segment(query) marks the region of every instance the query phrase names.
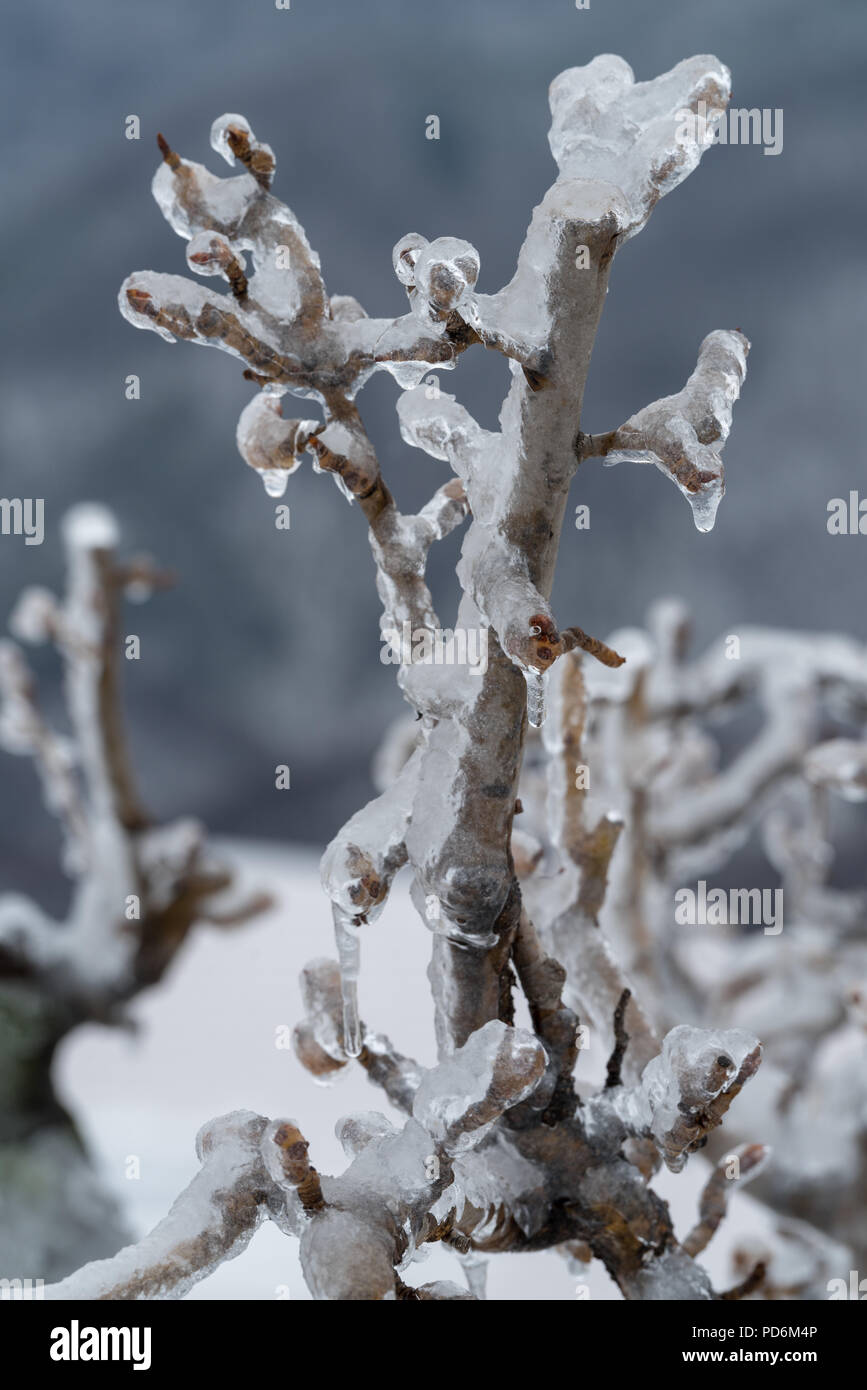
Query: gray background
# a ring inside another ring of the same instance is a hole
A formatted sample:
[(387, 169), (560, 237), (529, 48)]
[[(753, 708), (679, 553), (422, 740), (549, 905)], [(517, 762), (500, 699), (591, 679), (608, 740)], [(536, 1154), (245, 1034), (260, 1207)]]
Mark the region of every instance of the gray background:
[[(735, 106), (784, 108), (784, 151), (770, 158), (758, 147), (719, 147), (654, 213), (645, 231), (618, 255), (586, 399), (584, 429), (608, 429), (652, 399), (680, 388), (709, 329), (740, 326), (753, 341), (748, 379), (726, 456), (729, 491), (711, 536), (697, 534), (683, 498), (652, 468), (584, 466), (572, 499), (591, 504), (591, 531), (565, 530), (554, 600), (561, 619), (600, 634), (641, 620), (649, 600), (676, 591), (691, 600), (704, 638), (748, 621), (867, 635), (862, 592), (865, 538), (827, 536), (827, 499), (864, 485), (863, 83), (867, 13), (857, 0), (725, 0), (596, 0), (583, 12), (566, 0), (294, 0), (288, 12), (265, 0), (85, 0), (7, 5), (2, 220), (5, 324), (1, 417), (4, 496), (45, 496), (47, 536), (42, 548), (0, 537), (1, 620), (22, 583), (59, 583), (58, 520), (69, 503), (91, 497), (116, 508), (130, 548), (150, 550), (179, 573), (179, 588), (131, 611), (126, 627), (142, 636), (143, 660), (124, 665), (131, 732), (148, 801), (161, 816), (195, 813), (219, 831), (322, 843), (369, 794), (368, 759), (386, 723), (404, 707), (379, 653), (378, 610), (363, 517), (306, 464), (290, 481), (291, 532), (274, 530), (271, 504), (234, 449), (235, 423), (252, 390), (230, 357), (136, 332), (116, 312), (117, 287), (132, 269), (184, 272), (183, 249), (149, 196), (157, 129), (183, 154), (229, 173), (207, 143), (212, 119), (239, 110), (277, 153), (275, 192), (292, 206), (321, 257), (329, 291), (355, 294), (372, 315), (401, 314), (406, 300), (390, 269), (391, 245), (407, 230), (468, 237), (482, 253), (481, 290), (495, 290), (509, 277), (531, 211), (552, 179), (546, 89), (556, 72), (610, 50), (622, 53), (645, 80), (693, 53), (714, 52), (732, 68)], [(1, 887), (42, 888), (43, 901), (58, 897), (54, 849), (28, 762), (2, 754)], [(404, 510), (421, 505), (444, 477), (442, 466), (400, 443), (394, 412), (397, 385), (384, 375), (366, 387), (360, 401), (386, 475)], [(473, 351), (441, 382), (491, 428), (508, 376), (501, 358)], [(443, 622), (454, 614), (459, 534), (435, 549), (431, 572)], [(292, 791), (274, 790), (273, 767), (291, 764)], [(124, 400), (126, 374), (141, 375), (142, 400)], [(142, 141), (124, 139), (124, 117), (141, 117)], [(425, 116), (441, 116), (440, 142), (425, 140)], [(51, 706), (53, 663), (38, 654)]]

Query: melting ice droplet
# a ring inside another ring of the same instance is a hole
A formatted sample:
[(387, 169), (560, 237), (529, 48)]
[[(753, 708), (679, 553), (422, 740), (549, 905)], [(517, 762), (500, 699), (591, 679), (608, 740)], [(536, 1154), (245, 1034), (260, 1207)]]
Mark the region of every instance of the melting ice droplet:
[(343, 1011), (344, 1049), (349, 1057), (358, 1057), (362, 1049), (357, 990), (360, 961), (359, 931), (353, 917), (335, 902), (333, 906), (334, 931), (340, 970)]
[(720, 482), (710, 486), (706, 486), (694, 493), (684, 492), (690, 505), (695, 525), (700, 532), (707, 533), (713, 529), (717, 512), (724, 490)]
[(259, 471), (265, 490), (269, 497), (279, 498), (286, 494), (289, 475), (289, 470), (277, 469), (263, 469)]

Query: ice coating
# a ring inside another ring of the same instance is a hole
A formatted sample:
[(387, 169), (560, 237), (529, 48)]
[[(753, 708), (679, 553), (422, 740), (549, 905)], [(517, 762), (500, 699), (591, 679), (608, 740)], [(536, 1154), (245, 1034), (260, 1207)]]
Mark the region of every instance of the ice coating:
[[(144, 272), (123, 287), (130, 321), (232, 352), (262, 390), (238, 426), (241, 453), (272, 487), (282, 486), (304, 444), (368, 523), (384, 628), (440, 628), (424, 575), (429, 546), (469, 515), (458, 571), (464, 595), (453, 627), (486, 635), (488, 664), (481, 675), (400, 657), (397, 678), (419, 721), (416, 740), (385, 790), (338, 832), (322, 859), (322, 883), (332, 903), (339, 962), (312, 967), (295, 1046), (306, 1067), (323, 1080), (355, 1058), (409, 1120), (400, 1132), (351, 1116), (343, 1133), (353, 1160), (343, 1176), (322, 1180), (323, 1206), (302, 1232), (302, 1265), (315, 1298), (406, 1297), (395, 1277), (427, 1238), (518, 1250), (551, 1222), (554, 1191), (581, 1239), (590, 1238), (627, 1296), (713, 1298), (709, 1279), (675, 1243), (668, 1216), (619, 1149), (632, 1130), (651, 1138), (673, 1167), (704, 1135), (757, 1063), (755, 1048), (723, 1065), (692, 1038), (670, 1041), (646, 1088), (628, 1084), (659, 1048), (597, 923), (624, 817), (574, 790), (577, 727), (565, 727), (558, 667), (575, 674), (578, 647), (605, 664), (610, 743), (625, 739), (651, 669), (642, 660), (620, 675), (621, 656), (575, 626), (558, 627), (550, 604), (556, 553), (570, 482), (582, 457), (639, 458), (661, 466), (689, 497), (701, 527), (709, 524), (723, 488), (720, 459), (749, 346), (739, 333), (710, 334), (685, 390), (597, 440), (578, 431), (586, 373), (615, 251), (643, 224), (655, 202), (689, 172), (710, 142), (710, 115), (728, 99), (728, 73), (715, 59), (693, 58), (648, 83), (636, 83), (624, 61), (604, 56), (552, 83), (552, 145), (560, 173), (535, 210), (511, 281), (496, 293), (479, 294), (480, 255), (467, 241), (409, 233), (393, 249), (394, 272), (408, 294), (409, 312), (394, 320), (367, 318), (357, 299), (326, 295), (317, 259), (295, 217), (267, 192), (274, 161), (240, 116), (220, 118), (214, 148), (246, 171), (225, 182), (165, 149), (154, 189), (173, 227), (193, 240), (193, 265), (218, 265), (230, 283), (231, 298)], [(431, 970), (440, 1066), (427, 1073), (362, 1024), (358, 1009), (359, 934), (383, 909), (395, 872), (410, 865), (413, 902), (434, 933)], [(398, 513), (354, 402), (373, 370), (388, 370), (405, 392), (397, 404), (402, 436), (456, 474), (415, 517)], [(553, 685), (553, 841), (527, 836), (526, 901), (546, 905), (539, 931), (521, 898), (511, 848), (525, 727), (541, 725), (548, 681)], [(436, 380), (467, 348), (481, 345), (508, 357), (510, 379), (497, 430), (485, 430)], [(609, 1065), (609, 1089), (583, 1117), (572, 1086), (577, 1020), (567, 1000), (589, 996), (594, 1029), (630, 1043)], [(628, 811), (646, 770), (669, 757), (670, 739), (651, 739), (619, 788)], [(533, 1034), (503, 1024), (512, 968), (530, 1008)], [(284, 421), (278, 401), (288, 391), (320, 402), (324, 423)], [(446, 1286), (429, 1285), (420, 1297), (456, 1297)], [(607, 1233), (613, 1201), (622, 1237)], [(636, 1274), (633, 1238), (648, 1252)], [(552, 950), (562, 947), (572, 982)]]
[(467, 479), (479, 455), (497, 436), (481, 428), (465, 408), (456, 401), (455, 397), (441, 391), (433, 402), (424, 387), (420, 386), (404, 392), (398, 399), (397, 410), (401, 434), (406, 443), (423, 450), (434, 458), (449, 462), (460, 477)]
[[(611, 465), (623, 462), (652, 463), (673, 480), (690, 504), (698, 531), (711, 531), (725, 487), (721, 453), (731, 428), (733, 408), (746, 374), (747, 340), (741, 333), (722, 330), (709, 334), (701, 344), (696, 368), (679, 394), (661, 399), (640, 411), (604, 441), (605, 463)], [(595, 451), (592, 441), (587, 447), (588, 454)]]
[(395, 244), (392, 254), (392, 263), (395, 274), (402, 284), (411, 289), (414, 284), (414, 268), (419, 254), (428, 244), (427, 239), (418, 233), (408, 233)]
[[(222, 1263), (240, 1254), (268, 1213), (261, 1196), (271, 1188), (260, 1145), (267, 1121), (251, 1112), (238, 1111), (206, 1124), (196, 1138), (196, 1150), (203, 1167), (154, 1230), (135, 1245), (125, 1247), (112, 1258), (93, 1262), (73, 1275), (44, 1289), (45, 1299), (161, 1299), (181, 1297)], [(282, 1218), (292, 1230), (299, 1217), (294, 1210)]]
[(665, 1036), (661, 1052), (648, 1063), (637, 1086), (600, 1095), (589, 1103), (588, 1125), (591, 1133), (618, 1122), (624, 1124), (626, 1134), (651, 1137), (667, 1167), (674, 1172), (682, 1171), (691, 1152), (702, 1146), (708, 1133), (718, 1125), (735, 1096), (758, 1067), (762, 1050), (755, 1036), (741, 1029), (705, 1030), (679, 1024)]
[(658, 198), (674, 189), (695, 167), (712, 141), (714, 124), (727, 105), (730, 94), (730, 72), (713, 57), (699, 56), (687, 59), (652, 81), (636, 83), (630, 65), (618, 56), (605, 53), (584, 66), (568, 69), (555, 78), (548, 93), (553, 121), (548, 140), (562, 177), (612, 186), (627, 206), (620, 233), (624, 239), (641, 230)]
[(343, 991), (345, 1046), (348, 1055), (358, 1056), (361, 1049), (357, 994), (360, 953), (357, 927), (376, 918), (385, 903), (394, 874), (406, 862), (405, 831), (410, 814), (417, 767), (417, 758), (410, 760), (394, 784), (355, 815), (326, 849), (321, 864), (322, 884), (331, 900)]
[(388, 1138), (393, 1138), (397, 1132), (395, 1126), (378, 1111), (357, 1112), (339, 1119), (335, 1125), (335, 1133), (346, 1155), (351, 1158), (356, 1157), (368, 1144)]
[[(301, 455), (307, 447), (310, 436), (319, 426), (319, 422), (314, 420), (283, 419), (281, 396), (275, 392), (263, 391), (252, 399), (240, 416), (237, 427), (236, 440), (239, 451), (246, 462), (263, 477), (269, 495), (282, 495), (289, 477), (301, 465)], [(277, 488), (282, 478), (282, 487)]]
[(265, 492), (269, 497), (278, 498), (284, 496), (288, 485), (288, 471), (276, 469), (259, 470)]
[[(470, 301), (480, 269), (480, 259), (477, 251), (470, 243), (454, 238), (438, 238), (420, 249), (413, 257), (411, 278), (407, 283), (416, 291), (411, 297), (412, 310), (426, 323), (445, 322), (450, 312), (463, 310)], [(404, 273), (409, 259), (405, 245), (400, 244), (396, 267)]]
[[(620, 672), (586, 664), (590, 741), (573, 760), (587, 763), (592, 791), (583, 795), (600, 809), (617, 804), (627, 813), (600, 920), (625, 959), (654, 961), (642, 974), (641, 993), (669, 1023), (679, 1022), (680, 1000), (652, 987), (669, 969), (678, 975), (697, 1017), (709, 1027), (747, 1027), (763, 1040), (762, 1072), (737, 1099), (710, 1151), (761, 1138), (774, 1149), (774, 1161), (756, 1176), (755, 1194), (782, 1212), (797, 1208), (827, 1233), (862, 1247), (867, 1231), (860, 1213), (864, 1166), (857, 1150), (852, 1098), (861, 1091), (866, 1056), (864, 1026), (849, 1016), (849, 992), (864, 998), (865, 961), (861, 929), (867, 910), (865, 893), (832, 883), (834, 821), (835, 769), (856, 785), (859, 739), (820, 742), (837, 720), (862, 725), (867, 683), (867, 655), (861, 642), (815, 632), (782, 632), (734, 623), (694, 655), (690, 649), (691, 609), (681, 597), (653, 606), (643, 634), (610, 636), (629, 659)], [(673, 892), (724, 866), (746, 841), (760, 842), (780, 882), (779, 890), (733, 892), (718, 924), (672, 932)], [(570, 921), (552, 943), (580, 990), (575, 1006), (592, 1027), (599, 1028), (595, 1001), (604, 973), (592, 955), (599, 936)], [(732, 757), (721, 759), (714, 727), (741, 716), (749, 709), (750, 732)], [(625, 709), (630, 668), (640, 667), (641, 699)], [(628, 868), (637, 860), (647, 867), (639, 895)], [(530, 879), (523, 892), (536, 912), (538, 893)], [(824, 1203), (829, 1183), (835, 1191), (834, 1215)], [(546, 725), (546, 740), (557, 729), (553, 709)], [(635, 1046), (634, 1029), (630, 1026), (626, 1065)], [(738, 916), (738, 904), (752, 903), (749, 917)], [(745, 933), (744, 920), (761, 926)]]
[(497, 1021), (491, 1021), (478, 1031), (459, 1049), (422, 1080), (413, 1102), (413, 1116), (446, 1152), (454, 1155), (478, 1144), (505, 1108), (517, 1104), (531, 1094), (541, 1079), (546, 1061), (544, 1049), (533, 1035), (521, 1029), (512, 1029)]
[(256, 144), (252, 129), (244, 117), (236, 113), (225, 113), (213, 122), (210, 133), (210, 145), (231, 167), (236, 165), (236, 155), (232, 148), (230, 136), (245, 138), (248, 144)]

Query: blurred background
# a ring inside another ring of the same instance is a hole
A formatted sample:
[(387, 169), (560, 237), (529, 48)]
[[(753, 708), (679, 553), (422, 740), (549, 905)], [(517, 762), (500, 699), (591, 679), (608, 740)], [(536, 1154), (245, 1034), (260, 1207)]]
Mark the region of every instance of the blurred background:
[[(718, 146), (618, 255), (586, 397), (584, 429), (607, 430), (653, 399), (680, 389), (708, 330), (740, 326), (754, 344), (726, 458), (729, 491), (712, 535), (695, 532), (685, 500), (653, 468), (584, 466), (571, 500), (591, 505), (590, 531), (565, 530), (554, 600), (561, 619), (599, 634), (642, 621), (649, 601), (674, 592), (692, 602), (700, 640), (751, 622), (867, 636), (863, 590), (865, 538), (826, 534), (827, 504), (863, 479), (864, 179), (861, 103), (867, 12), (854, 0), (792, 6), (791, 1), (593, 0), (587, 11), (566, 0), (440, 0), (435, 5), (382, 0), (295, 0), (283, 11), (270, 0), (82, 0), (72, 8), (36, 1), (7, 11), (2, 99), (7, 143), (2, 210), (6, 362), (0, 392), (4, 496), (45, 497), (45, 545), (0, 538), (2, 622), (23, 583), (60, 584), (59, 518), (73, 501), (99, 499), (117, 511), (129, 549), (150, 551), (179, 575), (177, 589), (131, 611), (125, 628), (141, 636), (142, 660), (125, 664), (128, 724), (147, 799), (157, 815), (197, 814), (219, 833), (322, 845), (370, 794), (369, 759), (385, 726), (403, 707), (390, 669), (379, 662), (378, 606), (364, 520), (307, 461), (290, 482), (291, 531), (276, 531), (271, 502), (235, 450), (235, 423), (252, 390), (231, 358), (133, 331), (116, 310), (117, 287), (133, 269), (184, 272), (183, 248), (149, 196), (159, 129), (182, 154), (228, 173), (207, 143), (212, 120), (224, 111), (242, 112), (278, 155), (274, 191), (292, 207), (321, 257), (328, 290), (356, 295), (371, 315), (402, 314), (406, 299), (391, 270), (391, 246), (406, 231), (467, 237), (482, 253), (481, 290), (494, 291), (509, 277), (531, 212), (555, 174), (547, 143), (547, 85), (557, 72), (608, 50), (622, 53), (645, 80), (692, 53), (715, 52), (733, 71), (734, 106), (783, 109), (783, 152), (768, 157), (759, 146)], [(1, 756), (0, 882), (58, 909), (66, 893), (30, 760)], [(444, 479), (443, 466), (401, 443), (394, 413), (397, 385), (384, 374), (366, 386), (360, 402), (387, 479), (403, 509), (416, 509)], [(441, 382), (491, 428), (508, 382), (506, 364), (494, 354), (471, 352)], [(433, 550), (431, 573), (442, 621), (454, 619), (459, 532)], [(291, 792), (274, 790), (276, 764), (291, 765)], [(125, 400), (126, 375), (141, 377), (141, 400)], [(140, 117), (141, 140), (125, 139), (125, 118)], [(440, 116), (441, 139), (425, 139), (427, 115)]]

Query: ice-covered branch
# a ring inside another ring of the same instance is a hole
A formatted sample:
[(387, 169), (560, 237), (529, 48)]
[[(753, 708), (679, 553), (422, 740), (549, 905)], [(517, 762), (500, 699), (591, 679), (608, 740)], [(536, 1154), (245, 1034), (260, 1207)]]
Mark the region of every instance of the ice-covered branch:
[(249, 1112), (238, 1112), (206, 1125), (196, 1141), (202, 1168), (162, 1222), (142, 1242), (83, 1269), (45, 1291), (47, 1299), (179, 1298), (223, 1261), (240, 1254), (263, 1219), (271, 1218), (287, 1233), (300, 1235), (302, 1267), (315, 1299), (383, 1299), (398, 1298), (397, 1266), (423, 1241), (442, 1238), (452, 1227), (430, 1219), (429, 1212), (448, 1184), (451, 1161), (481, 1144), (503, 1112), (525, 1100), (539, 1082), (545, 1069), (545, 1051), (531, 1034), (491, 1022), (446, 1062), (426, 1074), (415, 1092), (411, 1116), (400, 1131), (382, 1117), (352, 1116), (340, 1123), (340, 1136), (352, 1161), (341, 1177), (320, 1177), (309, 1161), (306, 1141), (293, 1120), (270, 1121)]
[(362, 1044), (357, 994), (360, 957), (359, 928), (375, 919), (385, 904), (394, 875), (407, 861), (406, 832), (412, 813), (413, 798), (416, 790), (420, 755), (418, 751), (408, 762), (392, 786), (354, 815), (327, 848), (321, 863), (322, 885), (332, 903), (335, 937), (340, 965), (343, 996), (344, 1047), (349, 1055), (358, 1056)]
[(746, 1082), (755, 1074), (761, 1060), (761, 1048), (756, 1038), (743, 1030), (707, 1031), (680, 1025), (667, 1034), (660, 1053), (645, 1067), (640, 1084), (634, 1088), (608, 1090), (585, 1106), (587, 1128), (592, 1133), (596, 1126), (620, 1122), (625, 1135), (651, 1138), (669, 1170), (681, 1172), (690, 1154), (703, 1146), (707, 1136), (718, 1124)]
[(553, 119), (548, 141), (563, 178), (587, 184), (587, 197), (607, 198), (620, 219), (620, 236), (624, 240), (641, 230), (660, 197), (673, 190), (696, 166), (713, 139), (715, 123), (727, 105), (730, 95), (730, 72), (713, 56), (702, 55), (683, 60), (669, 71), (647, 82), (636, 82), (629, 64), (614, 54), (599, 55), (586, 65), (565, 70), (552, 82), (549, 97)]
[[(761, 1076), (737, 1106), (729, 1127), (738, 1142), (761, 1140), (773, 1147), (774, 1161), (756, 1176), (751, 1195), (784, 1213), (797, 1212), (829, 1235), (867, 1249), (867, 1228), (862, 1218), (864, 1109), (861, 1103), (867, 1038), (851, 1002), (867, 972), (864, 944), (867, 900), (863, 891), (835, 883), (833, 832), (840, 820), (834, 801), (862, 799), (867, 670), (863, 644), (835, 635), (776, 631), (736, 625), (694, 658), (689, 649), (689, 613), (681, 602), (669, 601), (650, 612), (645, 633), (630, 630), (611, 637), (630, 657), (622, 672), (586, 667), (589, 735), (582, 758), (595, 804), (619, 807), (624, 822), (601, 919), (640, 982), (643, 1000), (659, 1023), (676, 1024), (686, 1011), (711, 1027), (747, 1026), (761, 1036), (766, 1055)], [(762, 844), (770, 866), (781, 876), (779, 889), (733, 889), (725, 911), (709, 911), (707, 924), (684, 927), (675, 916), (676, 891), (726, 865), (751, 836)], [(715, 727), (743, 717), (731, 741)], [(720, 1137), (708, 1145), (715, 1156), (726, 1156)], [(536, 873), (524, 886), (532, 900)], [(761, 921), (764, 931), (744, 932)]]
[(204, 903), (230, 882), (224, 870), (206, 862), (202, 829), (189, 820), (162, 827), (150, 826), (135, 789), (122, 725), (119, 671), (121, 637), (119, 600), (127, 587), (146, 591), (163, 583), (162, 574), (143, 560), (126, 565), (116, 559), (117, 527), (111, 514), (90, 503), (70, 511), (63, 524), (68, 580), (62, 601), (41, 590), (27, 590), (11, 617), (12, 630), (24, 641), (52, 640), (61, 656), (71, 737), (63, 740), (49, 728), (37, 710), (34, 684), (18, 648), (5, 643), (0, 660), (0, 693), (3, 697), (2, 739), (7, 750), (32, 753), (40, 771), (49, 807), (61, 816), (67, 831), (67, 868), (76, 880), (71, 911), (62, 928), (26, 927), (16, 912), (4, 914), (1, 940), (3, 949), (38, 974), (50, 971), (56, 988), (62, 980), (70, 997), (120, 999), (158, 978)]
[(551, 677), (551, 712), (543, 731), (547, 760), (547, 829), (559, 858), (560, 873), (549, 879), (536, 873), (524, 886), (525, 897), (541, 920), (544, 941), (567, 970), (566, 1000), (599, 1037), (613, 1041), (612, 1024), (625, 992), (629, 996), (622, 1022), (631, 1039), (625, 1062), (626, 1075), (636, 1078), (658, 1049), (657, 1037), (598, 921), (605, 897), (610, 864), (623, 828), (620, 814), (602, 809), (599, 799), (591, 795), (579, 774), (587, 756), (583, 749), (587, 711), (587, 702), (581, 654), (575, 651), (559, 662)]
[[(102, 507), (77, 507), (62, 523), (68, 575), (62, 599), (41, 590), (26, 590), (9, 620), (15, 636), (25, 642), (51, 641), (61, 658), (70, 735), (60, 736), (40, 713), (35, 682), (17, 645), (5, 641), (0, 649), (0, 742), (8, 751), (33, 756), (49, 808), (62, 821), (65, 838), (64, 867), (75, 882), (66, 920), (54, 921), (34, 903), (14, 894), (0, 897), (0, 1043), (4, 1057), (0, 1119), (0, 1159), (7, 1177), (2, 1194), (5, 1274), (27, 1255), (50, 1275), (78, 1258), (102, 1253), (124, 1234), (115, 1204), (97, 1181), (71, 1119), (55, 1094), (51, 1077), (52, 1060), (62, 1039), (80, 1024), (96, 1019), (104, 1024), (122, 1021), (127, 1000), (160, 978), (197, 919), (222, 913), (217, 897), (231, 883), (231, 874), (207, 858), (203, 829), (190, 820), (162, 826), (150, 824), (136, 793), (122, 726), (119, 671), (122, 634), (120, 600), (124, 591), (139, 597), (168, 581), (148, 560), (117, 561), (115, 520)], [(231, 905), (224, 920), (242, 921), (265, 904), (262, 898)], [(60, 1224), (55, 1206), (66, 1214)]]
[[(187, 265), (198, 275), (222, 278), (231, 293), (220, 296), (185, 278), (147, 271), (128, 276), (119, 293), (120, 310), (134, 326), (153, 329), (170, 342), (177, 338), (220, 347), (244, 363), (246, 376), (264, 388), (262, 397), (245, 409), (238, 430), (239, 449), (273, 495), (279, 495), (305, 448), (315, 454), (320, 470), (332, 472), (347, 495), (366, 498), (379, 484), (378, 465), (353, 403), (357, 392), (376, 369), (390, 370), (403, 385), (416, 384), (430, 367), (450, 368), (461, 351), (481, 339), (453, 314), (447, 322), (412, 311), (399, 320), (370, 319), (353, 296), (327, 295), (318, 258), (294, 214), (269, 192), (275, 161), (271, 148), (257, 142), (247, 122), (239, 115), (224, 115), (213, 124), (211, 146), (231, 164), (240, 163), (244, 171), (234, 178), (219, 179), (203, 166), (183, 159), (160, 137), (163, 161), (153, 181), (153, 195), (172, 228), (187, 241)], [(279, 398), (287, 391), (314, 398), (324, 407), (325, 422), (282, 419)], [(428, 293), (441, 304), (448, 296), (444, 267), (433, 252), (426, 257)], [(470, 270), (460, 256), (450, 271)]]
[[(229, 293), (216, 297), (177, 277), (134, 275), (121, 290), (121, 310), (137, 325), (225, 348), (263, 388), (238, 425), (238, 448), (276, 497), (306, 448), (367, 519), (385, 629), (439, 629), (424, 571), (429, 545), (470, 515), (457, 571), (464, 593), (453, 631), (485, 638), (485, 663), (428, 663), (399, 652), (398, 680), (420, 718), (414, 747), (383, 793), (349, 821), (322, 857), (322, 883), (332, 903), (339, 962), (312, 962), (302, 979), (307, 1016), (295, 1032), (297, 1054), (322, 1079), (357, 1059), (409, 1120), (397, 1131), (382, 1116), (351, 1116), (340, 1128), (351, 1163), (340, 1178), (318, 1178), (294, 1121), (268, 1149), (268, 1172), (301, 1201), (301, 1263), (314, 1297), (331, 1299), (456, 1298), (451, 1286), (407, 1290), (398, 1269), (426, 1241), (443, 1239), (459, 1251), (534, 1249), (576, 1240), (604, 1262), (627, 1297), (714, 1298), (710, 1281), (675, 1239), (667, 1209), (646, 1184), (657, 1151), (677, 1170), (714, 1127), (758, 1062), (757, 1044), (747, 1033), (674, 1030), (660, 1050), (598, 925), (624, 814), (572, 786), (585, 728), (579, 652), (613, 680), (622, 652), (574, 626), (559, 628), (549, 602), (569, 487), (586, 441), (579, 430), (585, 381), (615, 251), (643, 225), (656, 202), (696, 166), (728, 97), (728, 72), (715, 58), (692, 58), (650, 82), (636, 83), (627, 63), (609, 55), (561, 74), (551, 86), (551, 146), (559, 173), (535, 210), (510, 283), (494, 293), (480, 292), (481, 257), (466, 240), (408, 234), (394, 248), (392, 265), (409, 298), (409, 313), (393, 321), (368, 319), (355, 298), (326, 295), (317, 259), (295, 217), (269, 194), (275, 159), (239, 116), (222, 117), (211, 134), (214, 147), (246, 172), (225, 182), (176, 155), (166, 143), (153, 191), (172, 227), (190, 242), (187, 262), (194, 271), (223, 277)], [(362, 1024), (358, 998), (360, 934), (383, 908), (396, 872), (406, 864), (412, 872), (412, 901), (433, 934), (432, 984), (440, 1065), (427, 1073)], [(728, 430), (747, 345), (739, 333), (708, 338), (685, 390), (628, 422), (684, 490), (704, 504), (720, 483), (717, 451)], [(398, 512), (355, 404), (358, 391), (375, 369), (387, 369), (404, 391), (397, 408), (404, 439), (449, 465), (455, 475), (416, 517)], [(527, 723), (542, 725), (549, 679), (558, 710), (551, 757), (550, 829), (516, 865), (512, 835)], [(488, 431), (424, 374), (451, 366), (474, 344), (505, 354), (512, 377), (496, 431)], [(607, 1089), (581, 1105), (573, 1084), (578, 1010), (603, 1037), (615, 1032)], [(318, 400), (323, 420), (285, 419), (280, 400), (288, 391)], [(512, 1029), (514, 971), (528, 1001), (535, 1035)]]
[(669, 475), (689, 502), (698, 530), (711, 531), (725, 486), (721, 453), (731, 427), (733, 408), (745, 376), (749, 341), (740, 333), (721, 329), (708, 335), (701, 344), (696, 367), (682, 391), (645, 407), (618, 429), (606, 435), (579, 435), (577, 450), (580, 459), (602, 454), (609, 465), (624, 462), (651, 463)]
[[(296, 1185), (287, 1177), (281, 1186), (270, 1175), (263, 1150), (263, 1139), (268, 1136), (268, 1121), (262, 1117), (242, 1110), (205, 1124), (197, 1137), (196, 1148), (202, 1167), (165, 1217), (143, 1241), (119, 1251), (113, 1258), (94, 1262), (43, 1291), (46, 1299), (73, 1300), (108, 1300), (181, 1298), (220, 1264), (241, 1254), (263, 1220), (272, 1213), (286, 1229), (296, 1230), (302, 1221), (300, 1200), (289, 1195)], [(277, 1148), (278, 1162), (283, 1151)]]

